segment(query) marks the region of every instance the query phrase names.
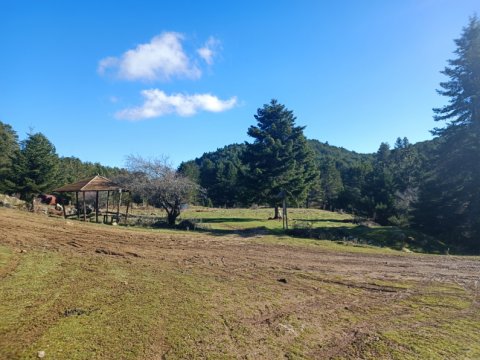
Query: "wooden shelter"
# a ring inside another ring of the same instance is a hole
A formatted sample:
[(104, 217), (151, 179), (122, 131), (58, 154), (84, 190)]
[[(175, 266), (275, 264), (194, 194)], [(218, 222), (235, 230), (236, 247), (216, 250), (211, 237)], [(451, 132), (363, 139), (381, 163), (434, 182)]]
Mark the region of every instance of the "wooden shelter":
[[(85, 222), (87, 218), (86, 209), (85, 192), (96, 192), (95, 211), (95, 219), (98, 224), (99, 206), (99, 192), (107, 192), (106, 211), (104, 218), (105, 223), (108, 219), (108, 215), (116, 215), (118, 223), (120, 219), (120, 206), (122, 195), (122, 193), (130, 193), (130, 190), (124, 188), (120, 185), (100, 175), (96, 175), (96, 176), (84, 179), (72, 184), (65, 185), (52, 191), (57, 193), (74, 192), (76, 195), (77, 218), (80, 219), (79, 193), (82, 193), (83, 201), (83, 219)], [(113, 194), (118, 193), (119, 195), (116, 212), (109, 212), (109, 201), (111, 192)], [(130, 203), (130, 197), (129, 195), (125, 216), (125, 223), (127, 222)], [(64, 205), (63, 211), (65, 219), (67, 217)]]

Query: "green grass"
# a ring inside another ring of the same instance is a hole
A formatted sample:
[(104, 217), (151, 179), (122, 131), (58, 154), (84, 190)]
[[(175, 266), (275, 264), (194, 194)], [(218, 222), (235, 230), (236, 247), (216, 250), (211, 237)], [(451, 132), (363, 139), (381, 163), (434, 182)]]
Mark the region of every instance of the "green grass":
[(4, 246), (0, 246), (0, 274), (3, 268), (4, 269), (9, 263), (13, 253), (12, 254), (12, 250), (9, 248)]
[[(362, 244), (290, 237), (281, 231), (281, 222), (266, 219), (273, 214), (271, 209), (243, 210), (193, 209), (184, 212), (182, 218), (195, 218), (208, 226), (202, 232), (134, 229), (136, 234), (147, 231), (174, 240), (177, 233), (180, 243), (166, 241), (153, 251), (181, 251), (186, 237), (195, 250), (195, 238), (224, 250), (237, 243), (245, 246), (244, 261), (240, 269), (171, 260), (160, 261), (156, 254), (143, 258), (117, 257), (61, 248), (54, 251), (34, 246), (21, 253), (11, 245), (0, 245), (0, 359), (35, 359), (39, 350), (46, 351), (46, 359), (145, 359), (161, 357), (166, 359), (195, 358), (227, 359), (234, 358), (285, 358), (292, 359), (323, 358), (317, 352), (335, 345), (341, 352), (328, 357), (343, 359), (419, 359), (480, 358), (480, 313), (477, 302), (479, 295), (469, 288), (451, 282), (421, 281), (407, 277), (393, 280), (379, 275), (380, 269), (353, 277), (345, 268), (318, 270), (284, 267), (276, 261), (253, 264), (249, 262), (249, 251), (261, 251), (251, 245), (262, 244), (267, 257), (270, 249), (293, 251), (299, 247), (326, 250), (325, 254), (348, 253), (347, 259), (368, 254), (409, 257), (421, 259), (435, 257), (402, 253), (393, 249)], [(346, 222), (348, 215), (312, 210), (299, 209), (290, 211), (292, 221), (310, 221), (313, 228), (355, 229), (355, 224)], [(389, 237), (398, 229), (373, 227), (372, 231), (379, 241)], [(360, 329), (358, 340), (339, 345), (335, 343), (351, 335), (353, 329)], [(261, 237), (243, 237), (243, 232), (260, 228), (266, 231)], [(88, 228), (105, 229), (104, 225), (87, 224)], [(288, 277), (288, 284), (278, 283), (278, 277)], [(113, 236), (125, 228), (117, 228), (107, 233)], [(371, 291), (383, 286), (392, 292)], [(215, 239), (216, 235), (233, 235), (227, 238)], [(200, 254), (207, 249), (199, 247)]]
[[(396, 359), (400, 360), (429, 359), (435, 360), (448, 359), (480, 359), (480, 314), (471, 294), (460, 286), (434, 283), (423, 289), (408, 296), (402, 301), (386, 307), (371, 308), (352, 315), (351, 320), (353, 325), (358, 324), (364, 324), (377, 329), (375, 333), (367, 333), (360, 341), (349, 344), (345, 351), (349, 358), (357, 358), (351, 354), (356, 354), (363, 359)], [(409, 283), (406, 288), (416, 287), (414, 283)], [(343, 355), (333, 358), (344, 359)]]
[[(282, 230), (282, 220), (267, 220), (273, 217), (274, 213), (272, 208), (244, 209), (224, 209), (194, 208), (182, 212), (181, 219), (194, 219), (198, 220), (203, 224), (208, 224), (208, 228), (215, 230), (245, 230), (259, 228), (263, 228), (274, 231)], [(330, 212), (314, 209), (290, 209), (288, 214), (290, 227), (294, 227), (296, 223), (305, 222), (314, 222), (316, 227), (324, 226), (331, 227), (335, 227), (343, 225), (342, 221), (352, 219), (351, 215)]]
[[(88, 359), (133, 359), (149, 355), (151, 336), (164, 338), (163, 352), (175, 354), (172, 358), (198, 356), (193, 339), (208, 338), (207, 333), (215, 333), (214, 323), (209, 317), (206, 298), (209, 294), (209, 287), (206, 281), (196, 276), (150, 266), (131, 266), (128, 262), (92, 256), (76, 256), (65, 258), (56, 253), (32, 251), (24, 255), (16, 271), (0, 283), (0, 352), (3, 358), (37, 358), (37, 351), (44, 350), (49, 358)], [(161, 333), (155, 333), (158, 328)]]
[(259, 232), (266, 232), (275, 236), (289, 235), (302, 238), (309, 238), (319, 240), (332, 240), (344, 245), (360, 247), (366, 247), (373, 246), (424, 253), (445, 254), (448, 250), (446, 245), (435, 239), (409, 229), (402, 229), (392, 226), (367, 226), (355, 224), (351, 215), (314, 209), (289, 209), (289, 231), (284, 231), (282, 220), (269, 220), (273, 215), (273, 209), (266, 208), (252, 209), (224, 209), (198, 208), (194, 207), (183, 212), (179, 220), (188, 219), (197, 224), (197, 229), (219, 234)]
[[(65, 259), (55, 253), (47, 252), (30, 252), (25, 255), (15, 272), (1, 283), (0, 300), (0, 313), (5, 315), (0, 318), (0, 344), (3, 354), (11, 358), (35, 358), (37, 351), (44, 350), (52, 358), (63, 358), (67, 353), (69, 358), (81, 359), (90, 358), (93, 353), (99, 358), (108, 355), (109, 351), (135, 355), (142, 351), (145, 341), (144, 337), (151, 324), (148, 320), (158, 306), (152, 296), (155, 283), (148, 281), (148, 272), (134, 273), (117, 264), (92, 258), (76, 257)], [(76, 310), (80, 315), (66, 316), (71, 310)], [(139, 293), (147, 297), (135, 296)], [(132, 341), (136, 337), (140, 341)]]
[[(241, 209), (230, 209), (195, 207), (194, 206), (182, 212), (177, 222), (188, 220), (195, 224), (195, 229), (201, 231), (219, 235), (238, 234), (266, 233), (278, 236), (288, 235), (301, 238), (309, 238), (319, 240), (332, 240), (349, 246), (366, 247), (371, 246), (423, 253), (444, 254), (449, 251), (448, 247), (439, 240), (410, 229), (404, 229), (393, 226), (367, 226), (356, 224), (352, 215), (315, 209), (300, 209), (292, 208), (288, 210), (289, 231), (285, 232), (282, 220), (271, 220), (274, 214), (273, 208)], [(136, 215), (147, 215), (153, 218), (161, 218), (165, 216), (162, 210), (133, 210)]]
[[(0, 352), (5, 359), (36, 359), (38, 351), (44, 351), (49, 359), (127, 359), (150, 358), (161, 353), (165, 359), (194, 358), (232, 358), (239, 349), (248, 350), (252, 331), (238, 322), (238, 316), (247, 317), (255, 315), (258, 303), (267, 301), (273, 307), (280, 306), (278, 295), (268, 286), (255, 288), (255, 298), (248, 288), (248, 281), (239, 280), (233, 292), (230, 284), (210, 274), (192, 271), (168, 269), (149, 264), (132, 265), (125, 261), (97, 256), (62, 256), (56, 253), (36, 251), (30, 251), (23, 255), (20, 264), (14, 272), (0, 283)], [(265, 355), (275, 353), (277, 344), (272, 340)], [(228, 325), (233, 328), (227, 332)]]
[(464, 354), (462, 358), (469, 359), (480, 359), (480, 312), (477, 305), (473, 304), (471, 297), (463, 288), (456, 286), (434, 285), (427, 288), (424, 293), (410, 297), (403, 304), (411, 310), (394, 319), (395, 329), (387, 330), (381, 334), (382, 338), (390, 347), (397, 350), (393, 352), (396, 359), (416, 359), (420, 358), (435, 359), (459, 358), (459, 354)]

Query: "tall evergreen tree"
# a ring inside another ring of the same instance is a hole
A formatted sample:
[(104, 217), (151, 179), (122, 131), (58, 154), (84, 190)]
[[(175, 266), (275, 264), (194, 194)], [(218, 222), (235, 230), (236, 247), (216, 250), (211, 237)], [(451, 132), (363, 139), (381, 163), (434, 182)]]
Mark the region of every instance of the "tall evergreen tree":
[(474, 15), (463, 30), (460, 38), (454, 41), (457, 47), (455, 51), (456, 58), (448, 61), (448, 66), (441, 72), (449, 78), (440, 84), (439, 94), (449, 98), (449, 104), (434, 109), (434, 120), (447, 122), (445, 127), (433, 129), (433, 133), (439, 136), (440, 140), (434, 168), (422, 189), (416, 218), (416, 222), (423, 230), (433, 232), (451, 241), (480, 250), (480, 85), (480, 20)]
[(367, 188), (367, 182), (371, 177), (373, 170), (373, 164), (369, 161), (363, 161), (355, 164), (345, 170), (342, 177), (343, 189), (338, 196), (336, 204), (339, 208), (344, 209), (352, 213), (366, 217), (371, 216), (371, 200), (366, 192)]
[(413, 209), (413, 205), (418, 197), (418, 189), (420, 182), (422, 163), (422, 159), (419, 154), (417, 149), (411, 145), (406, 137), (402, 139), (398, 137), (392, 152), (392, 172), (394, 176), (393, 184), (395, 193), (392, 214), (388, 221), (395, 225), (405, 227), (410, 225), (411, 215)]
[(462, 36), (455, 41), (457, 48), (454, 52), (458, 57), (448, 61), (449, 65), (441, 72), (448, 77), (448, 81), (440, 83), (441, 89), (436, 91), (441, 95), (449, 98), (449, 104), (439, 108), (434, 109), (435, 116), (434, 117), (435, 121), (449, 121), (446, 127), (434, 129), (433, 133), (437, 135), (443, 135), (452, 136), (457, 133), (463, 133), (465, 129), (472, 130), (477, 130), (474, 136), (478, 136), (478, 129), (480, 126), (480, 22), (476, 15), (470, 18), (468, 26), (463, 29)]
[(370, 203), (367, 206), (369, 216), (382, 225), (388, 224), (388, 219), (392, 214), (394, 198), (394, 176), (392, 171), (391, 158), (391, 151), (388, 143), (381, 143), (381, 144), (375, 156), (375, 159), (373, 165), (373, 171), (368, 175), (364, 191)]
[(252, 144), (247, 143), (243, 159), (248, 168), (245, 178), (247, 188), (251, 190), (252, 200), (275, 207), (275, 218), (279, 218), (278, 206), (281, 202), (283, 194), (297, 205), (305, 201), (309, 190), (318, 175), (313, 152), (309, 146), (303, 133), (304, 127), (295, 126), (296, 118), (291, 110), (280, 104), (275, 99), (268, 104), (264, 104), (263, 108), (258, 109), (255, 118), (258, 124), (249, 128), (248, 133), (254, 140)]
[(339, 194), (343, 189), (343, 185), (341, 176), (340, 172), (337, 168), (334, 159), (327, 159), (321, 167), (321, 184), (323, 191), (324, 198), (323, 199), (323, 208), (326, 209), (333, 210)]
[(19, 152), (18, 136), (11, 126), (0, 121), (0, 193), (11, 192), (14, 190), (14, 185), (12, 181), (13, 173), (13, 163)]
[(20, 193), (22, 199), (31, 201), (34, 195), (52, 190), (58, 183), (58, 172), (59, 160), (54, 145), (41, 133), (29, 134), (27, 139), (21, 142), (21, 151), (14, 164), (16, 191)]

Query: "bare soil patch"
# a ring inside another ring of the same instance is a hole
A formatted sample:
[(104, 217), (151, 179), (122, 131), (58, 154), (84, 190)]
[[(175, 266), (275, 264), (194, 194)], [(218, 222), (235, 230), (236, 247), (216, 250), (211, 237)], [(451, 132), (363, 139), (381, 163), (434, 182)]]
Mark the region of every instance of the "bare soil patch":
[[(0, 287), (16, 277), (23, 258), (32, 253), (54, 254), (66, 262), (86, 264), (77, 270), (72, 266), (65, 275), (72, 279), (72, 271), (78, 271), (79, 288), (85, 287), (84, 301), (51, 301), (41, 324), (0, 324), (0, 354), (28, 358), (43, 346), (52, 346), (47, 352), (57, 352), (63, 346), (55, 329), (66, 321), (80, 321), (72, 331), (78, 331), (106, 311), (118, 301), (146, 301), (141, 309), (148, 309), (149, 325), (141, 328), (144, 335), (135, 351), (128, 352), (129, 343), (108, 345), (122, 353), (103, 351), (101, 339), (85, 358), (200, 358), (215, 357), (238, 358), (351, 358), (412, 358), (425, 356), (427, 347), (434, 358), (480, 357), (479, 340), (480, 318), (479, 299), (480, 261), (473, 257), (423, 255), (349, 247), (318, 241), (295, 240), (256, 233), (253, 237), (241, 235), (215, 236), (202, 233), (156, 230), (145, 231), (52, 218), (0, 208), (0, 244), (13, 252), (0, 271)], [(102, 275), (95, 270), (99, 263), (113, 270), (116, 278), (103, 298), (87, 299), (89, 283), (82, 284), (83, 274)], [(70, 347), (61, 349), (72, 358), (84, 358), (76, 350), (74, 341)], [(36, 295), (27, 292), (23, 295), (32, 298), (30, 306), (42, 306)], [(109, 331), (122, 333), (121, 324), (112, 323)], [(72, 297), (72, 288), (66, 288), (57, 296)], [(12, 309), (5, 303), (0, 309), (0, 318)], [(144, 322), (146, 318), (136, 316), (131, 322)], [(146, 300), (154, 294), (154, 306)], [(470, 330), (469, 334), (459, 333), (459, 328)]]

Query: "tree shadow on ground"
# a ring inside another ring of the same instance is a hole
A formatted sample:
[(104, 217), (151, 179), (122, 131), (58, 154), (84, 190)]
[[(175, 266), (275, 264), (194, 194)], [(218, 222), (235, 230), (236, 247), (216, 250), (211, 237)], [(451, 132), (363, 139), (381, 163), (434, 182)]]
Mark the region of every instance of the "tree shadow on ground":
[(262, 221), (262, 219), (250, 218), (200, 218), (199, 220), (203, 223), (221, 223), (240, 222), (247, 222)]
[(370, 227), (362, 225), (358, 225), (354, 227), (325, 227), (295, 228), (287, 231), (287, 235), (318, 240), (330, 240), (340, 242), (346, 242), (361, 245), (369, 245), (383, 247), (387, 247), (398, 250), (402, 250), (407, 248), (412, 251), (421, 252), (443, 254), (447, 253), (447, 248), (444, 243), (424, 234), (419, 233), (409, 229), (404, 229), (392, 226), (374, 227)]
[(352, 223), (355, 221), (352, 219), (332, 219), (328, 218), (326, 219), (293, 219), (293, 221), (302, 222), (310, 222), (314, 223), (323, 222), (327, 222), (346, 223)]
[(245, 229), (211, 229), (203, 227), (197, 227), (190, 230), (197, 232), (215, 236), (223, 236), (234, 235), (239, 236), (244, 238), (259, 237), (259, 236), (277, 234), (278, 232), (268, 228), (261, 226), (262, 227), (257, 227)]

